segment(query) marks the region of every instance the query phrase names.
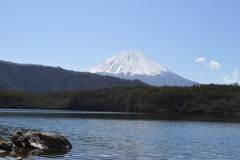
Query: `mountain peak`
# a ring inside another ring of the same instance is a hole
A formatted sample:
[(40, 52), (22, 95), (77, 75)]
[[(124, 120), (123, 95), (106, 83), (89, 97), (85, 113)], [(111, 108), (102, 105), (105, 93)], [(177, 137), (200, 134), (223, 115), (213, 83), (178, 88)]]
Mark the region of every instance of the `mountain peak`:
[(125, 51), (119, 54), (119, 55), (123, 55), (126, 54), (131, 56), (136, 55), (146, 55), (144, 53), (138, 50), (135, 50), (132, 49)]
[(149, 76), (160, 75), (164, 74), (169, 71), (164, 67), (159, 64), (140, 51), (131, 49), (123, 52), (113, 57), (108, 59), (101, 63), (87, 70), (86, 72), (97, 73), (110, 73), (116, 75), (122, 74), (127, 75), (133, 76), (134, 75), (147, 75)]

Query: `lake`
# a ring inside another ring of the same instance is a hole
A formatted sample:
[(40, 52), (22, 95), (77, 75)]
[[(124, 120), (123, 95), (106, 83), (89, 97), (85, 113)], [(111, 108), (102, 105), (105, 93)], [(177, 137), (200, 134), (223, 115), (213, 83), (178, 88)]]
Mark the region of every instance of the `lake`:
[[(170, 159), (174, 160), (185, 159), (240, 159), (240, 116), (200, 115), (185, 115), (179, 114), (170, 115), (121, 113), (115, 112), (91, 112), (48, 110), (2, 109), (0, 112), (0, 137), (7, 138), (17, 129), (24, 131), (32, 130), (42, 132), (51, 132), (61, 134), (65, 136), (70, 141), (73, 146), (72, 150), (68, 152), (57, 152), (53, 151), (44, 153), (30, 153), (30, 151), (25, 151), (21, 153), (24, 159), (61, 159), (65, 160), (82, 159)], [(14, 159), (6, 153), (0, 153), (0, 159)]]

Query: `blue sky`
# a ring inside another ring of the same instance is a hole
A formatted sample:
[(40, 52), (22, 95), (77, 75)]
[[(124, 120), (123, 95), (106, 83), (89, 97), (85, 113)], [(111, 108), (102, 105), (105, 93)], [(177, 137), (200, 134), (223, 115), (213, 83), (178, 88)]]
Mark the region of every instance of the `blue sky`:
[(50, 66), (59, 66), (65, 69), (77, 71), (83, 71), (101, 62), (126, 50), (133, 49), (142, 51), (151, 58), (170, 70), (188, 79), (206, 84), (211, 83), (226, 84), (240, 82), (240, 0), (23, 0), (19, 1), (7, 0), (8, 1), (0, 0), (0, 59), (2, 60), (20, 63), (40, 64)]

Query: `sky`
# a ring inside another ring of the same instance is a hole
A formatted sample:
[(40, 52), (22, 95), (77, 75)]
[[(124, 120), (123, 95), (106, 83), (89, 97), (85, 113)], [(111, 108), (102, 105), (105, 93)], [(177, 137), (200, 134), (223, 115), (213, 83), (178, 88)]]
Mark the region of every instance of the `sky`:
[(38, 64), (49, 66), (58, 66), (67, 70), (84, 71), (94, 66), (103, 61), (129, 49), (140, 50), (154, 60), (171, 71), (187, 79), (204, 84), (225, 84), (240, 83), (240, 0), (23, 0), (19, 1), (15, 0), (0, 0), (0, 60), (8, 61), (17, 63)]

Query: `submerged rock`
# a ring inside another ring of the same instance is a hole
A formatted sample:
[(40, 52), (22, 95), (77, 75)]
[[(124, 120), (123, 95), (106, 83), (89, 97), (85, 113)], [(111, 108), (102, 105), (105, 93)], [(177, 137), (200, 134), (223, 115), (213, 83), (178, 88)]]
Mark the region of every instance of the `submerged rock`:
[(16, 149), (12, 151), (10, 151), (0, 150), (0, 159), (3, 158), (11, 157), (16, 158), (27, 159), (30, 155), (30, 157), (37, 156), (42, 156), (46, 155), (55, 157), (57, 156), (60, 160), (62, 156), (63, 158), (65, 154), (68, 153), (68, 150), (60, 149), (49, 149), (45, 150), (35, 149), (36, 150), (30, 149)]

